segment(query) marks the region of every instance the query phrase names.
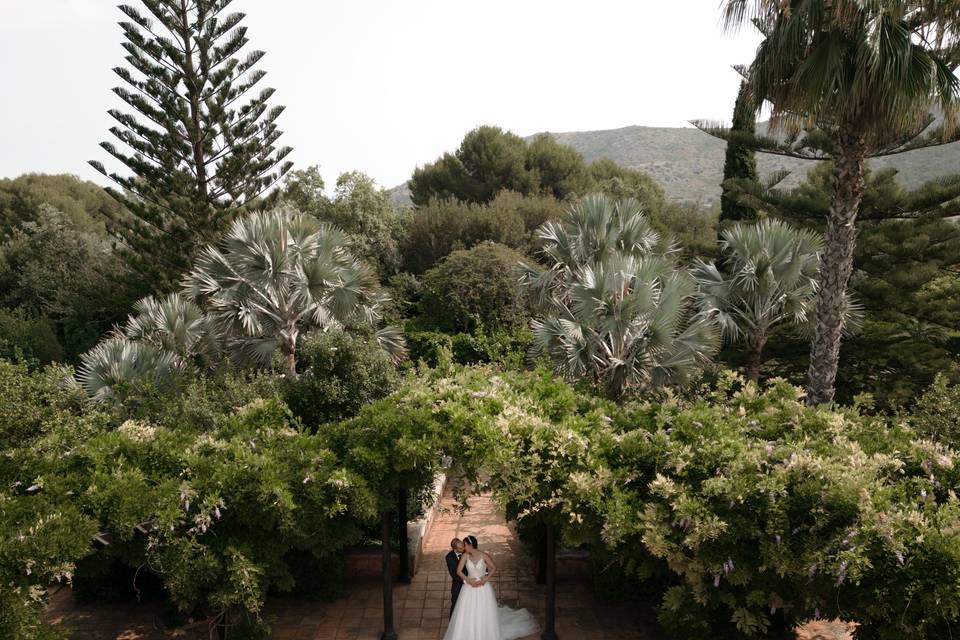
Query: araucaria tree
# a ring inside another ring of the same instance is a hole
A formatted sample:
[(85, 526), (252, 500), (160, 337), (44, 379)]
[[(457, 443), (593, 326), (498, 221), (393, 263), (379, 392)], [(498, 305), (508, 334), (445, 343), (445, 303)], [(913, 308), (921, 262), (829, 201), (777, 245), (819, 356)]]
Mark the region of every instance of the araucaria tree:
[(265, 52), (252, 51), (240, 57), (248, 40), (245, 27), (239, 26), (245, 14), (224, 12), (233, 0), (142, 0), (146, 14), (126, 4), (119, 7), (128, 19), (120, 23), (124, 33), (127, 66), (113, 69), (124, 83), (113, 90), (134, 112), (109, 111), (118, 124), (109, 129), (122, 145), (104, 142), (100, 146), (133, 173), (126, 176), (110, 172), (97, 160), (89, 163), (121, 187), (110, 192), (128, 211), (112, 216), (110, 230), (122, 241), (129, 264), (154, 288), (168, 288), (189, 266), (196, 250), (224, 231), (239, 208), (268, 189), (292, 165), (284, 160), (291, 149), (276, 144), (281, 134), (275, 123), (284, 107), (267, 107), (274, 89), (265, 88), (252, 94), (266, 73), (254, 68)]
[(540, 312), (531, 324), (534, 335), (534, 353), (548, 356), (557, 372), (569, 379), (585, 379), (600, 386), (610, 397), (619, 398), (629, 389), (645, 389), (684, 380), (708, 360), (715, 347), (716, 330), (712, 320), (694, 310), (695, 281), (687, 271), (678, 268), (669, 252), (660, 252), (661, 238), (648, 222), (635, 199), (617, 200), (594, 194), (572, 207), (563, 219), (543, 225), (538, 234), (542, 242), (546, 268), (524, 264), (523, 282)]
[[(753, 104), (758, 106), (765, 100), (772, 104), (771, 130), (784, 134), (778, 138), (759, 137), (700, 122), (696, 125), (726, 140), (735, 140), (760, 151), (807, 159), (831, 159), (834, 163), (833, 186), (825, 231), (817, 309), (808, 370), (807, 401), (811, 404), (830, 403), (833, 397), (847, 299), (846, 292), (853, 265), (857, 213), (864, 193), (865, 162), (868, 158), (895, 154), (957, 140), (954, 124), (959, 82), (953, 71), (960, 59), (954, 3), (893, 0), (808, 0), (785, 3), (780, 0), (726, 0), (725, 17), (728, 27), (737, 27), (751, 20), (765, 36), (746, 75)], [(938, 106), (944, 115), (938, 122), (929, 111)]]

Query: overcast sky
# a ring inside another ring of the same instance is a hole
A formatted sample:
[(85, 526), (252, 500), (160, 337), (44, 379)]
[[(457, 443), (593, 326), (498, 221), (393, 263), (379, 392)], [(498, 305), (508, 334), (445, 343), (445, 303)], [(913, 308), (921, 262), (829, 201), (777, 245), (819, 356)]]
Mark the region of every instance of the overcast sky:
[[(631, 125), (682, 126), (691, 118), (729, 119), (739, 80), (729, 65), (749, 62), (759, 40), (753, 33), (725, 34), (719, 22), (720, 0), (235, 0), (231, 8), (245, 12), (251, 47), (267, 51), (259, 66), (269, 73), (263, 83), (278, 89), (271, 103), (287, 105), (279, 124), (297, 167), (319, 164), (329, 188), (341, 171), (360, 169), (388, 188), (406, 180), (413, 169), (456, 147), (465, 132), (479, 124), (496, 124), (525, 136), (536, 132), (608, 129)], [(28, 172), (72, 173), (88, 179), (100, 178), (85, 161), (108, 158), (97, 146), (113, 122), (105, 110), (119, 105), (109, 89), (119, 82), (110, 69), (122, 63), (121, 34), (116, 22), (123, 17), (110, 0), (0, 0), (0, 178)]]

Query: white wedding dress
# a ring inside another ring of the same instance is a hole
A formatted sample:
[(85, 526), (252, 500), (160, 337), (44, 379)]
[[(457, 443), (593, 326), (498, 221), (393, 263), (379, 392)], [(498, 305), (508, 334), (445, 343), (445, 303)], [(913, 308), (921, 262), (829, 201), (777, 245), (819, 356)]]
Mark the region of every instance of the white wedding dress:
[[(539, 632), (538, 624), (530, 612), (525, 609), (515, 610), (508, 607), (498, 605), (493, 586), (489, 582), (480, 587), (474, 587), (466, 583), (462, 587), (445, 635), (443, 640), (514, 640)], [(468, 556), (465, 565), (466, 573), (470, 578), (478, 579), (486, 575), (486, 565), (482, 557), (475, 565)]]

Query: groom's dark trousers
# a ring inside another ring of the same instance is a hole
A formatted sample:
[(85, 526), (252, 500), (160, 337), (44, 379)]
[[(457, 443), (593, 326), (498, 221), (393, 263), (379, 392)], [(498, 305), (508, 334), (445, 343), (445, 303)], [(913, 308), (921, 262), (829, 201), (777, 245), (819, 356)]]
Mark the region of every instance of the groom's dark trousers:
[(451, 550), (445, 557), (447, 567), (452, 579), (451, 592), (451, 603), (449, 615), (452, 616), (453, 609), (456, 605), (460, 592), (463, 586), (463, 581), (461, 577), (457, 575), (457, 568), (459, 561), (455, 552)]

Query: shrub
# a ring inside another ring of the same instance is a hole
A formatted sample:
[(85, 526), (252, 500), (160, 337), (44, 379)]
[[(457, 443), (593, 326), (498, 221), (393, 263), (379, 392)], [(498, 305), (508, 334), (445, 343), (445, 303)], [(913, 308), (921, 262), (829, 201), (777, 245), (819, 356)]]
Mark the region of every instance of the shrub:
[(492, 244), (480, 244), (470, 249), (453, 252), (436, 267), (427, 272), (423, 277), (422, 317), (429, 324), (448, 332), (467, 332), (509, 330), (526, 324), (528, 317), (526, 299), (519, 282), (522, 255), (502, 245)]
[(509, 369), (520, 368), (525, 362), (532, 338), (530, 331), (523, 327), (510, 332), (500, 331), (491, 334), (483, 333), (457, 333), (453, 334), (421, 329), (416, 321), (406, 323), (405, 335), (410, 353), (410, 359), (414, 362), (421, 361), (431, 367), (444, 368), (447, 364), (470, 365), (492, 363), (499, 364)]
[[(343, 467), (323, 439), (292, 428), (288, 409), (278, 400), (258, 400), (219, 421), (215, 430), (201, 432), (188, 427), (168, 428), (145, 421), (127, 421), (115, 431), (90, 438), (69, 457), (50, 489), (65, 494), (71, 490), (80, 509), (99, 518), (101, 528), (111, 534), (117, 547), (129, 546), (128, 554), (141, 554), (144, 566), (161, 578), (173, 602), (186, 613), (200, 606), (214, 614), (258, 614), (269, 590), (288, 591), (296, 585), (287, 554), (297, 550), (321, 559), (335, 555), (359, 536), (358, 521), (374, 518), (373, 504), (365, 479)], [(147, 534), (137, 533), (137, 524), (149, 523)]]
[(91, 551), (91, 541), (96, 529), (96, 521), (82, 513), (74, 502), (52, 488), (58, 477), (57, 467), (75, 444), (102, 431), (107, 417), (95, 412), (83, 392), (62, 387), (63, 372), (57, 368), (30, 372), (24, 364), (14, 364), (0, 360), (0, 471), (0, 637), (30, 640), (53, 637), (53, 631), (42, 626), (42, 606), (46, 588), (52, 581), (69, 580), (74, 570), (74, 563)]
[[(59, 439), (83, 439), (106, 429), (109, 421), (107, 416), (95, 410), (90, 401), (82, 391), (64, 384), (67, 373), (60, 368), (50, 367), (36, 371), (30, 371), (25, 364), (0, 360), (0, 422), (0, 453), (17, 460), (16, 452), (33, 450), (42, 441), (53, 438), (53, 445)], [(0, 465), (0, 483), (5, 484), (12, 479), (5, 472), (14, 470), (14, 466)]]
[(110, 407), (116, 424), (129, 420), (148, 421), (159, 426), (205, 431), (213, 430), (221, 426), (234, 412), (259, 399), (278, 399), (282, 396), (281, 378), (273, 372), (262, 371), (238, 370), (225, 366), (220, 369), (205, 374), (191, 370), (189, 375), (176, 376), (165, 384), (158, 385), (147, 383), (127, 385), (124, 391), (113, 405), (103, 404)]
[(313, 428), (325, 423), (349, 418), (355, 415), (363, 405), (390, 394), (399, 383), (399, 376), (389, 356), (378, 345), (375, 339), (355, 336), (337, 330), (312, 333), (304, 340), (301, 353), (301, 370), (297, 377), (285, 380), (283, 387), (284, 397), (294, 414), (306, 425)]
[(946, 375), (938, 373), (934, 382), (919, 399), (913, 411), (909, 417), (910, 422), (919, 434), (947, 444), (955, 448), (960, 448), (960, 385), (950, 384)]
[(611, 492), (603, 499), (604, 538), (629, 566), (642, 564), (650, 554), (666, 562), (676, 580), (664, 593), (660, 620), (672, 631), (688, 638), (782, 637), (799, 619), (840, 616), (859, 623), (861, 638), (942, 638), (960, 613), (960, 508), (954, 491), (960, 482), (960, 464), (954, 451), (920, 438), (902, 425), (859, 415), (854, 408), (838, 412), (805, 407), (798, 389), (779, 382), (759, 393), (754, 386), (692, 402), (631, 406), (617, 417), (619, 448), (611, 460), (614, 476)]
[(492, 242), (504, 245), (525, 253), (531, 253), (537, 244), (535, 231), (545, 221), (559, 217), (562, 212), (562, 203), (550, 196), (523, 196), (515, 192), (503, 191), (488, 204), (469, 204), (451, 200), (432, 199), (426, 204), (415, 209), (409, 222), (402, 248), (405, 269), (418, 275), (425, 272), (454, 250), (469, 248), (483, 242)]
[(56, 333), (56, 327), (50, 319), (42, 316), (31, 316), (21, 309), (0, 309), (0, 357), (11, 360), (22, 358), (44, 364), (63, 360), (64, 352)]
[(43, 493), (24, 493), (22, 489), (9, 491), (5, 485), (0, 491), (0, 608), (0, 637), (21, 640), (36, 640), (57, 637), (55, 633), (42, 625), (42, 606), (47, 586), (54, 581), (70, 578), (75, 561), (91, 551), (91, 539), (97, 529), (94, 521), (80, 513), (74, 506), (53, 504)]

